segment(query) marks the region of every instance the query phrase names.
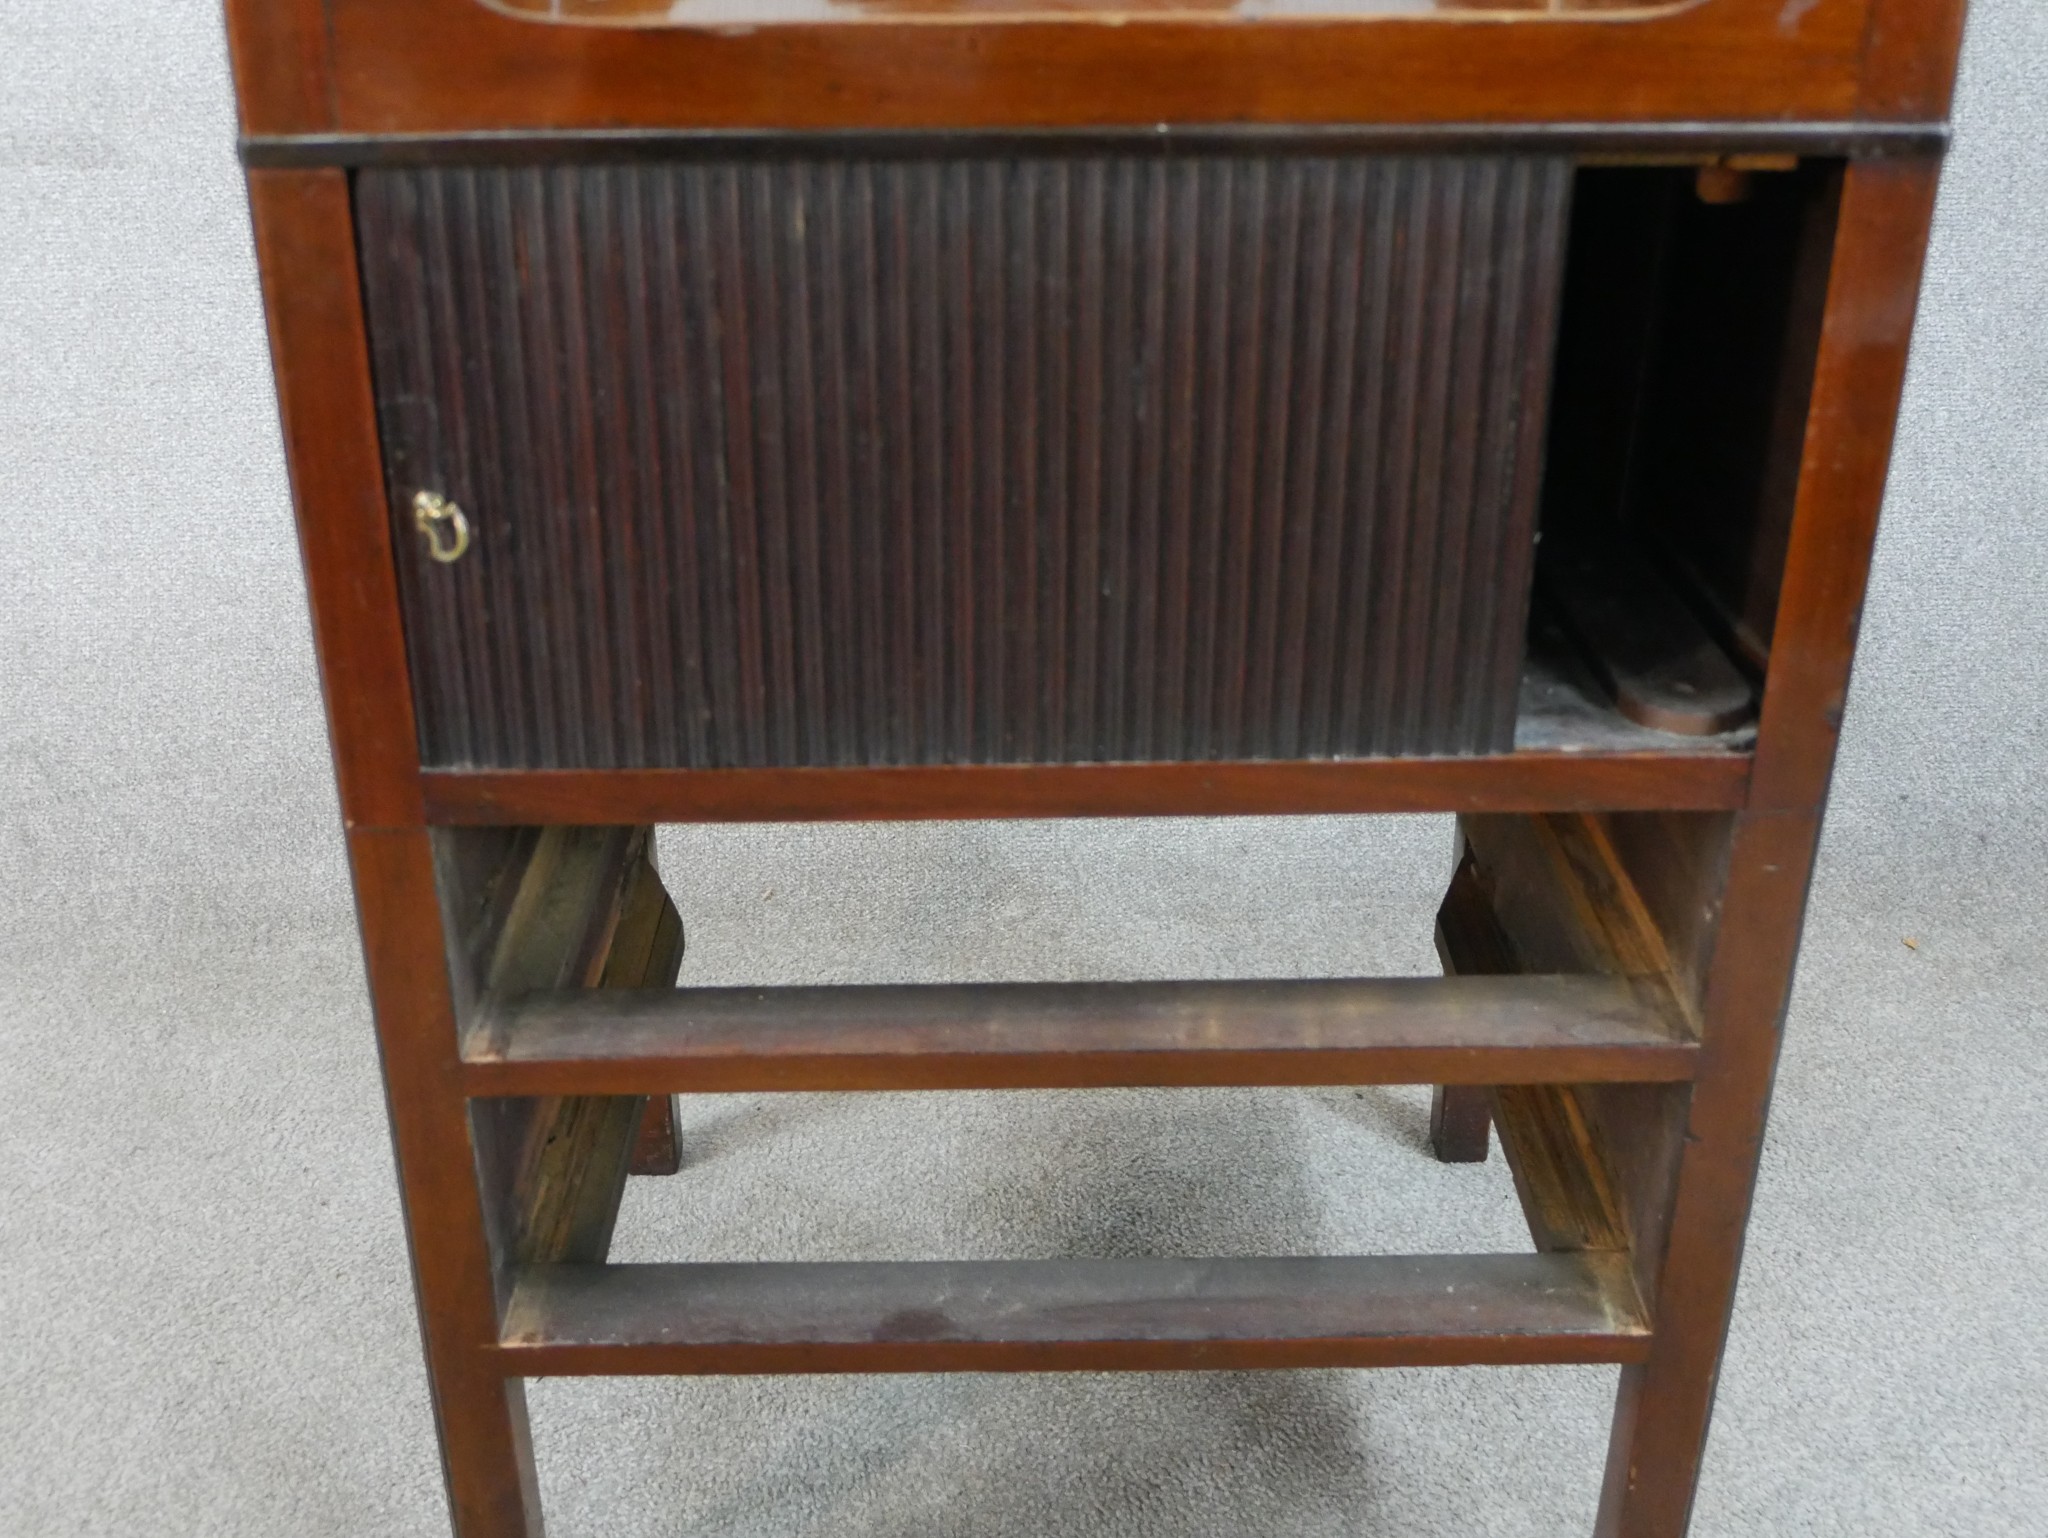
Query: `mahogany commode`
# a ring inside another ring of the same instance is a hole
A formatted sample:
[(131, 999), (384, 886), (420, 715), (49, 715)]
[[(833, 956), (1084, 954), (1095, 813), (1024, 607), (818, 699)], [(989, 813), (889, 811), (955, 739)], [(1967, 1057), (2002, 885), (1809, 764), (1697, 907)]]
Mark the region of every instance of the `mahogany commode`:
[[(229, 27), (274, 360), (454, 1527), (465, 1538), (541, 1532), (522, 1379), (547, 1374), (1238, 1368), (1572, 1362), (1624, 1364), (1597, 1530), (1610, 1538), (1679, 1538), (1693, 1502), (1901, 386), (1962, 20), (1961, 0), (1357, 0), (1348, 7), (857, 0), (229, 0)], [(1534, 1239), (1529, 1255), (660, 1266), (605, 1263), (624, 1179), (676, 1169), (675, 1092), (1411, 1082), (1438, 1085), (1431, 1137), (1441, 1158), (1483, 1158), (1497, 1129)], [(652, 863), (662, 821), (1454, 811), (1461, 853), (1436, 925), (1445, 978), (740, 990), (676, 988), (683, 928)]]

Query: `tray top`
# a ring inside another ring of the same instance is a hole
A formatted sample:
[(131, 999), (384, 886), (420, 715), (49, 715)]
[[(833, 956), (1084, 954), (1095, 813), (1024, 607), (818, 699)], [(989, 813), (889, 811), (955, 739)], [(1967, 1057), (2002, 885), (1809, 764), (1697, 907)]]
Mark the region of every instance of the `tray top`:
[(1304, 19), (1328, 21), (1432, 20), (1450, 22), (1550, 22), (1639, 20), (1689, 9), (1707, 0), (475, 0), (491, 10), (522, 19), (566, 25), (725, 29), (802, 23), (837, 24), (868, 22), (963, 24), (1054, 22), (1121, 26), (1137, 21), (1238, 21)]
[(1868, 124), (1936, 125), (1946, 117), (1962, 0), (1292, 0), (227, 0), (244, 134), (252, 139), (333, 136), (443, 140), (467, 136), (724, 132), (841, 133), (1265, 127), (1525, 129), (1546, 124), (1796, 132)]

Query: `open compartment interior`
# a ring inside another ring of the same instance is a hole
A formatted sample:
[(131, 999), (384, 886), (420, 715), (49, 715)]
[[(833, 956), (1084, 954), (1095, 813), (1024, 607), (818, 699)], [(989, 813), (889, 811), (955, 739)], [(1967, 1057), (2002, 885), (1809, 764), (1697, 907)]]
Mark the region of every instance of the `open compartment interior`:
[(1532, 671), (1583, 665), (1617, 714), (1634, 725), (1693, 738), (1744, 739), (1762, 688), (1786, 554), (1831, 245), (1839, 163), (1766, 160), (1753, 166), (1583, 166), (1577, 175), (1551, 406), (1530, 654)]

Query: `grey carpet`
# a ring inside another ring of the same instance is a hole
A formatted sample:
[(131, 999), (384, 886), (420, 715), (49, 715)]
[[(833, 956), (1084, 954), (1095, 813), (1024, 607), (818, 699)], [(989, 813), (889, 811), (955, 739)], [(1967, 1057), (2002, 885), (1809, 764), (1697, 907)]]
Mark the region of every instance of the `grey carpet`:
[[(203, 0), (0, 0), (0, 1078), (0, 1536), (440, 1533), (444, 1520), (285, 497), (215, 9)], [(1865, 642), (1696, 1529), (1703, 1538), (2041, 1533), (2048, 1502), (2048, 1223), (2043, 1223), (2048, 863), (2048, 535), (2048, 280), (2048, 11), (2033, 0), (1979, 0)], [(1519, 1371), (542, 1384), (533, 1397), (556, 1534), (679, 1534), (1568, 1535), (1589, 1523), (1612, 1385), (1607, 1371)], [(633, 1186), (620, 1237), (625, 1255), (891, 1256), (1515, 1247), (1521, 1238), (1502, 1168), (1441, 1169), (1421, 1154), (1421, 1091), (744, 1099), (691, 1104), (687, 1177)], [(732, 830), (668, 836), (697, 979), (1210, 975), (1428, 969), (1427, 918), (1447, 857), (1441, 819)]]

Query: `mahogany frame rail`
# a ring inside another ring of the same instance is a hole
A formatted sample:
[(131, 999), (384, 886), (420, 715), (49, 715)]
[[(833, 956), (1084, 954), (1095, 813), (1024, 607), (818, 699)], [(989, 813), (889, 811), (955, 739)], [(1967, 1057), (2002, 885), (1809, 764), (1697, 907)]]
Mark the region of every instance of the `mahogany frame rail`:
[[(1708, 0), (1642, 21), (1257, 23), (791, 25), (748, 33), (538, 27), (461, 0), (228, 0), (252, 206), (299, 528), (453, 1521), (462, 1538), (534, 1538), (542, 1524), (521, 1380), (545, 1373), (1128, 1369), (1584, 1361), (1624, 1364), (1597, 1530), (1607, 1538), (1679, 1538), (1690, 1520), (1905, 367), (1961, 20), (1961, 0)], [(1831, 240), (1813, 301), (1810, 387), (1773, 430), (1796, 477), (1754, 747), (1574, 752), (1566, 745), (1454, 760), (753, 771), (425, 772), (420, 761), (364, 321), (349, 166), (376, 160), (686, 154), (709, 135), (946, 130), (1112, 132), (1165, 121), (1192, 135), (1274, 123), (1371, 143), (1561, 143), (1587, 158), (1701, 159), (1773, 151), (1831, 161)], [(1444, 1085), (1433, 1129), (1445, 1157), (1479, 1157), (1497, 1128), (1536, 1243), (1532, 1256), (940, 1266), (608, 1267), (601, 1264), (638, 1128), (678, 1089), (1415, 1081)], [(1447, 980), (696, 996), (672, 991), (681, 931), (652, 867), (645, 827), (661, 821), (1337, 811), (1456, 811), (1465, 851), (1438, 922)]]
[(556, 26), (505, 17), (476, 0), (228, 0), (244, 133), (265, 138), (315, 134), (431, 136), (634, 129), (962, 129), (1244, 124), (1930, 123), (1945, 118), (1963, 9), (1955, 0), (1693, 0), (1652, 15), (1457, 21), (1455, 0), (1438, 0), (1435, 17), (1267, 19), (1222, 7), (1200, 17), (1103, 4), (1101, 18), (932, 20), (880, 2), (821, 11), (819, 21), (758, 27), (642, 28)]

